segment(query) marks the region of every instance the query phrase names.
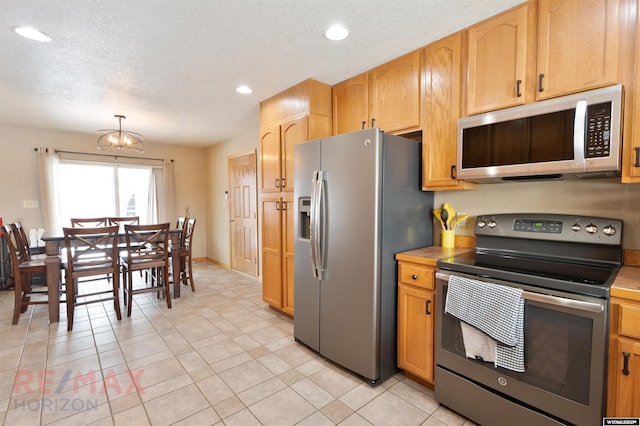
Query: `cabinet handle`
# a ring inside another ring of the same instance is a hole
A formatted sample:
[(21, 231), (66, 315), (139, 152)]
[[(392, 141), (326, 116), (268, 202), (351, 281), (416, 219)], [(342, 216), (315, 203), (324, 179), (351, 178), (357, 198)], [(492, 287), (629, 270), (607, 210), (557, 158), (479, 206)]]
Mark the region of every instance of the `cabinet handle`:
[(635, 150), (635, 167), (640, 167), (640, 147), (636, 147)]
[(377, 119), (373, 118), (371, 120), (371, 128), (375, 127), (375, 120)]
[(539, 75), (539, 83), (538, 88), (539, 92), (543, 92), (544, 90), (542, 82), (543, 82), (544, 75), (545, 74), (541, 73)]
[(280, 210), (279, 206), (279, 202), (277, 201), (276, 200), (275, 205), (276, 211), (279, 211)]
[(285, 188), (286, 184), (285, 185), (285, 180), (286, 179), (282, 178), (280, 179), (281, 183), (280, 187), (283, 188)]
[(284, 201), (282, 201), (281, 204), (281, 209), (282, 211), (286, 211), (287, 210), (286, 206), (286, 202)]
[(521, 88), (522, 80), (517, 80), (516, 85), (516, 95), (517, 97), (521, 97), (522, 96), (521, 92)]
[(362, 121), (362, 129), (364, 130), (365, 129), (366, 121)]
[(628, 352), (623, 352), (624, 362), (622, 372), (625, 376), (628, 376), (630, 374), (629, 367), (629, 361), (630, 353)]
[(426, 316), (427, 315), (431, 315), (430, 306), (430, 300), (426, 300), (425, 309)]
[(415, 280), (417, 280), (418, 276), (417, 278), (417, 275), (413, 274), (415, 275), (412, 275), (412, 279)]
[(276, 178), (275, 181), (275, 186), (276, 188), (280, 188), (280, 179)]
[(457, 165), (453, 164), (450, 169), (450, 175), (451, 179), (456, 179), (456, 166)]

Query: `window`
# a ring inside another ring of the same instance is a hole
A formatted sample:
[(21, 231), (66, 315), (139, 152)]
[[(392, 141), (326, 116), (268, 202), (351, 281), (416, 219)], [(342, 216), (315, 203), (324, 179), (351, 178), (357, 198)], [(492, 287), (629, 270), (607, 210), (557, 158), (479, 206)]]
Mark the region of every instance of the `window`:
[(61, 161), (58, 168), (58, 190), (61, 224), (68, 225), (70, 217), (140, 216), (140, 224), (150, 223), (155, 215), (155, 206), (150, 207), (150, 199), (155, 200), (150, 191), (153, 171), (151, 166), (142, 166), (69, 161)]

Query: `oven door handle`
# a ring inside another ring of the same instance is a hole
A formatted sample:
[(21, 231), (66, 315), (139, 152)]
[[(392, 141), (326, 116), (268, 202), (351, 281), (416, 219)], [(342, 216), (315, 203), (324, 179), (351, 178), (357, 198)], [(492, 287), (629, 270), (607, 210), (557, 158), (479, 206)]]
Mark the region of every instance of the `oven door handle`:
[[(604, 310), (604, 304), (578, 300), (538, 293), (523, 291), (522, 298), (526, 300), (534, 301), (551, 305), (564, 307), (572, 309), (597, 313), (602, 313)], [(446, 282), (448, 282), (451, 275), (439, 272), (436, 272), (435, 277)]]

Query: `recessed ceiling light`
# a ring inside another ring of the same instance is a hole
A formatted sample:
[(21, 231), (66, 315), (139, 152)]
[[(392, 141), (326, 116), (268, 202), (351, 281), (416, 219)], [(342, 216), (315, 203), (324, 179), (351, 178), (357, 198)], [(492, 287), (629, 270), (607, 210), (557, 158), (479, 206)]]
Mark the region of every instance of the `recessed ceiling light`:
[(340, 24), (336, 24), (327, 29), (325, 33), (325, 37), (330, 40), (334, 41), (338, 41), (343, 40), (347, 38), (349, 34), (349, 29), (344, 26)]
[(49, 36), (43, 33), (36, 29), (29, 27), (12, 27), (13, 31), (19, 35), (28, 39), (41, 42), (48, 42), (52, 40)]
[(241, 94), (250, 94), (254, 91), (251, 88), (245, 85), (241, 85), (236, 88), (236, 92), (240, 93)]

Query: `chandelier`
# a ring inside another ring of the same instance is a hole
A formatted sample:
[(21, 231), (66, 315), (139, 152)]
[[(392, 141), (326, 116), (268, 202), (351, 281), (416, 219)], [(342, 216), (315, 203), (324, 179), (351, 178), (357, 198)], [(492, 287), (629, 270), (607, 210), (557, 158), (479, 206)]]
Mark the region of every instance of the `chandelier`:
[(140, 153), (144, 152), (143, 137), (141, 134), (122, 130), (122, 119), (126, 119), (126, 117), (122, 115), (114, 115), (119, 121), (119, 129), (109, 129), (97, 131), (98, 140), (97, 141), (97, 148), (106, 151), (116, 151), (127, 150)]

